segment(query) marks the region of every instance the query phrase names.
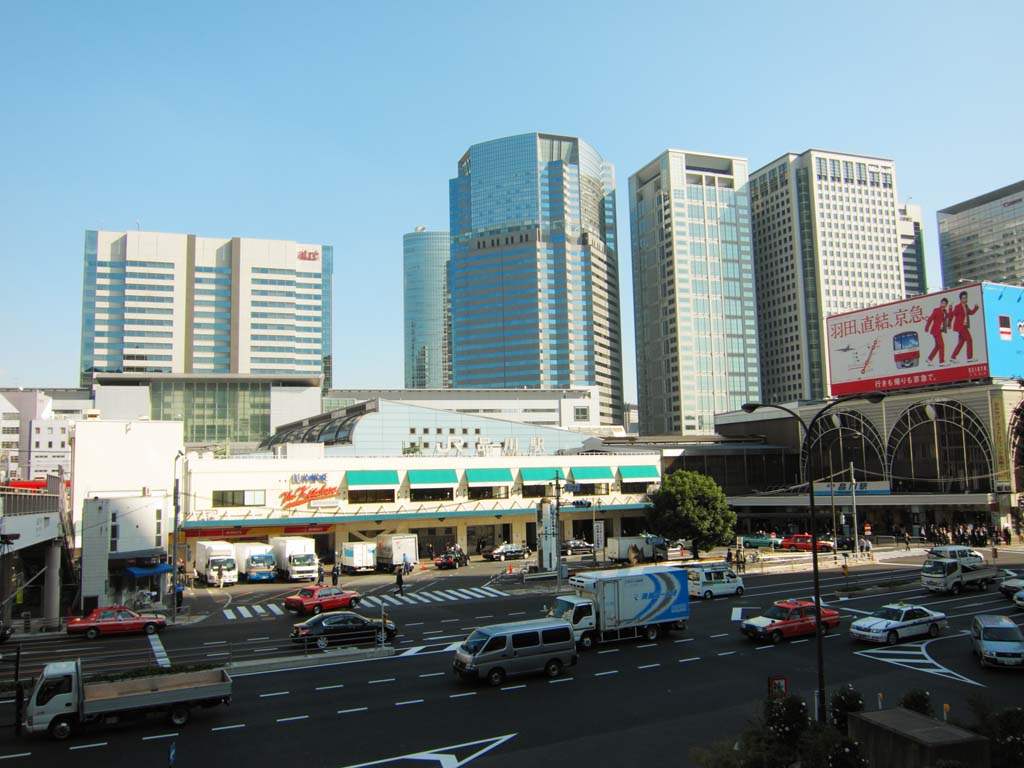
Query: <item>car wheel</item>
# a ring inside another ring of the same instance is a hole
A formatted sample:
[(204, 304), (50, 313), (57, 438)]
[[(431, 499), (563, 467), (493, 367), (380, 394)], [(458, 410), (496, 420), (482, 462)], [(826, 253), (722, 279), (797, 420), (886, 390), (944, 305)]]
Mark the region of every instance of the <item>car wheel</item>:
[(579, 644), (580, 650), (589, 651), (595, 646), (595, 638), (593, 632), (585, 632), (581, 637)]
[(660, 634), (660, 627), (656, 625), (650, 625), (645, 628), (645, 638), (649, 641), (655, 641), (659, 638)]
[(319, 605), (315, 605), (311, 610), (312, 615), (317, 615), (321, 613), (322, 609), (323, 608)]
[(157, 625), (151, 622), (144, 625), (144, 630), (145, 634), (150, 635), (156, 633), (157, 629)]
[(887, 634), (886, 641), (888, 645), (896, 645), (899, 641), (899, 636), (897, 630), (892, 630)]
[(711, 600), (713, 597), (713, 592), (710, 590), (708, 590), (703, 593), (703, 596), (702, 596), (704, 600)]
[(317, 648), (322, 650), (327, 648), (329, 644), (329, 638), (322, 635), (317, 637), (316, 642)]
[(176, 706), (171, 709), (169, 719), (172, 724), (179, 727), (184, 725), (188, 722), (190, 714), (188, 707), (182, 706)]
[(954, 596), (959, 595), (962, 586), (958, 583), (954, 583), (951, 588), (950, 591)]
[(771, 632), (769, 638), (773, 644), (778, 644), (782, 641), (783, 637), (782, 632), (778, 630)]
[(498, 668), (494, 668), (489, 671), (486, 678), (489, 685), (496, 687), (501, 685), (505, 679), (505, 671), (499, 667)]
[(499, 561), (505, 561), (506, 557), (504, 554), (502, 554), (499, 559), (501, 560)]
[(96, 628), (94, 627), (89, 629), (85, 632), (85, 636), (87, 639), (94, 640), (98, 638), (101, 632)]
[(357, 608), (360, 602), (360, 598), (353, 598), (350, 602), (349, 608)]
[(556, 678), (561, 674), (562, 666), (560, 662), (556, 659), (552, 659), (547, 662), (544, 669), (545, 675), (549, 678)]
[(735, 593), (738, 596), (742, 596), (744, 593), (744, 587), (740, 586), (736, 588)]
[(794, 545), (791, 545), (788, 547), (789, 551), (795, 552), (798, 548)]
[(928, 634), (931, 638), (935, 638), (939, 636), (940, 632), (940, 627), (935, 623), (929, 624)]
[(818, 631), (821, 635), (825, 635), (829, 632), (829, 627), (826, 622), (822, 621), (817, 626)]
[(387, 636), (385, 630), (379, 630), (376, 632), (375, 639), (376, 643), (382, 645), (387, 641)]
[(978, 587), (980, 591), (987, 591), (989, 584), (987, 580), (984, 579), (978, 582)]
[(65, 740), (72, 734), (72, 724), (70, 719), (66, 717), (56, 717), (51, 723), (49, 729), (50, 736), (56, 740)]

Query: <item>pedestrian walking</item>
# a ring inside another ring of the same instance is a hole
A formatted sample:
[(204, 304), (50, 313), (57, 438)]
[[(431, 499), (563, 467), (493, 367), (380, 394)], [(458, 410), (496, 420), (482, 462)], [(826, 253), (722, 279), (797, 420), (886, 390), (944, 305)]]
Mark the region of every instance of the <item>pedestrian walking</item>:
[(396, 569), (396, 582), (395, 580), (396, 588), (395, 593), (400, 596), (404, 596), (403, 579), (403, 571), (400, 567)]
[(428, 554), (428, 558), (433, 561), (435, 556), (434, 553), (434, 549), (432, 543), (428, 543), (427, 550)]
[(332, 568), (331, 572), (332, 586), (337, 587), (339, 582), (340, 573), (340, 569), (339, 564), (335, 563)]
[(905, 546), (905, 551), (910, 551), (911, 547), (910, 546), (910, 535), (908, 531), (904, 531), (903, 536), (903, 542)]
[(322, 563), (318, 564), (317, 581), (317, 585), (322, 585), (324, 581), (324, 569)]
[(403, 554), (402, 559), (402, 569), (403, 573), (407, 575), (411, 572), (411, 565), (409, 560), (407, 554)]
[(733, 564), (733, 553), (731, 548), (728, 548), (725, 560), (727, 564)]
[(176, 608), (181, 608), (183, 604), (184, 588), (184, 583), (182, 579), (176, 580), (175, 589), (175, 594)]
[(218, 589), (222, 589), (224, 584), (224, 574), (223, 565), (218, 565), (216, 573), (217, 575), (217, 579)]

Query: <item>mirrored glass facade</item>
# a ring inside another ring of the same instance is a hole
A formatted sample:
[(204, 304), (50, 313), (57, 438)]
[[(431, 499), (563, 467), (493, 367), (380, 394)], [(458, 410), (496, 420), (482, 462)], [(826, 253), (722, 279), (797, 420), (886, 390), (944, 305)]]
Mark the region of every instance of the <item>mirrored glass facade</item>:
[(959, 281), (972, 282), (988, 281), (1015, 284), (1024, 284), (1024, 180), (942, 210), (937, 212), (943, 278), (946, 288), (955, 287)]
[(448, 231), (427, 231), (424, 227), (403, 236), (403, 255), (405, 388), (451, 388), (451, 359), (449, 329), (449, 294), (447, 284), (447, 269), (450, 252), (450, 240)]
[(566, 388), (595, 385), (600, 388), (600, 415), (603, 424), (622, 424), (622, 371), (614, 170), (593, 148), (578, 138), (533, 133), (499, 139), (472, 146), (458, 163), (458, 176), (450, 181), (451, 258), (448, 275), (451, 318), (452, 386), (458, 388)]
[(270, 384), (257, 382), (203, 381), (167, 381), (153, 380), (150, 385), (151, 420), (184, 421), (186, 444), (221, 443), (257, 443), (265, 439), (270, 432)]

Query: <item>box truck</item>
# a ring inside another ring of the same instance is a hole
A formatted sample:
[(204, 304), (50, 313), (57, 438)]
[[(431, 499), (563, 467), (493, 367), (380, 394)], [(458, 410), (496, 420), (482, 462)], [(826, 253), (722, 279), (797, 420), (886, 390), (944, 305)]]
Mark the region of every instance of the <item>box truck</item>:
[(194, 546), (195, 550), (194, 566), (196, 577), (208, 585), (215, 585), (219, 583), (219, 576), (223, 574), (223, 582), (225, 586), (238, 583), (238, 574), (234, 548), (232, 544), (226, 541), (197, 541)]
[(386, 572), (393, 572), (395, 568), (402, 565), (406, 559), (411, 566), (418, 562), (418, 535), (411, 533), (397, 533), (378, 536), (376, 540), (376, 547), (377, 569)]
[(287, 581), (305, 579), (316, 581), (319, 563), (315, 551), (315, 540), (305, 537), (274, 537), (270, 539), (279, 577)]
[(575, 594), (558, 597), (547, 616), (568, 620), (572, 624), (575, 640), (581, 649), (588, 650), (598, 643), (643, 637), (652, 641), (674, 629), (684, 629), (690, 613), (688, 571), (674, 566), (641, 566), (614, 570), (580, 572), (568, 580)]
[(353, 574), (363, 572), (373, 572), (376, 568), (376, 554), (377, 550), (375, 542), (344, 542), (342, 546), (340, 562), (340, 570), (346, 574)]
[(969, 563), (953, 558), (929, 558), (921, 569), (921, 583), (924, 588), (934, 592), (959, 594), (965, 586), (974, 586), (983, 591), (992, 583), (997, 582), (999, 574), (996, 568), (980, 564)]
[(276, 561), (273, 553), (273, 549), (268, 543), (254, 542), (236, 542), (234, 545), (235, 557), (240, 577), (249, 582), (260, 581), (273, 581), (276, 577)]
[(19, 716), (22, 733), (29, 734), (48, 732), (54, 739), (65, 740), (76, 730), (91, 723), (110, 724), (155, 713), (167, 715), (172, 725), (180, 727), (187, 723), (193, 707), (207, 708), (231, 701), (232, 680), (227, 671), (221, 668), (189, 672), (159, 674), (110, 682), (91, 682), (82, 678), (81, 660), (48, 663), (44, 666), (30, 695), (26, 696)]
[(609, 537), (606, 542), (605, 555), (606, 559), (615, 562), (625, 562), (630, 560), (630, 547), (636, 546), (639, 558), (645, 561), (654, 560), (656, 556), (661, 559), (667, 559), (667, 552), (664, 540), (661, 536), (648, 535), (648, 536), (614, 537)]

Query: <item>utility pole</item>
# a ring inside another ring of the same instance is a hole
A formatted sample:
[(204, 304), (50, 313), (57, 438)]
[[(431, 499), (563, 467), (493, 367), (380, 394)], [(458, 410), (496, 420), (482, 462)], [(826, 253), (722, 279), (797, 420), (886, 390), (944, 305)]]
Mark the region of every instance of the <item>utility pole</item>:
[(860, 550), (860, 541), (857, 517), (856, 496), (856, 484), (854, 470), (854, 464), (852, 461), (850, 464), (851, 490), (853, 527), (854, 553), (854, 557), (858, 559)]
[(171, 610), (172, 623), (176, 623), (179, 579), (183, 577), (178, 571), (178, 542), (179, 532), (180, 498), (179, 478), (177, 469), (179, 460), (184, 456), (184, 452), (179, 450), (174, 461), (174, 471), (173, 494), (174, 516), (173, 522), (171, 564), (173, 568), (171, 581), (172, 585)]

